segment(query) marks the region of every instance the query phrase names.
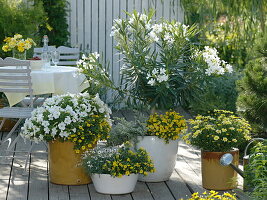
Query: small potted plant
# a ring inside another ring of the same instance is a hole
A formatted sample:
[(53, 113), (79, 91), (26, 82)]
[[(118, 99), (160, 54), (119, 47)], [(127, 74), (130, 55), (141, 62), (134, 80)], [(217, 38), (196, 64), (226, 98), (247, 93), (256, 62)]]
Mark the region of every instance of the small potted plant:
[[(228, 192), (222, 193), (224, 194), (218, 194), (220, 193), (213, 190), (212, 190), (208, 192), (203, 192), (202, 194), (194, 193), (192, 194), (191, 198), (187, 199), (188, 200), (207, 200), (214, 199), (231, 200), (237, 200), (237, 198), (235, 194), (232, 194)], [(179, 199), (182, 200), (184, 199)]]
[(41, 107), (39, 107), (32, 112), (32, 117), (26, 120), (24, 125), (22, 128), (22, 136), (36, 142), (45, 141), (49, 143), (48, 155), (49, 161), (49, 176), (52, 183), (68, 185), (75, 185), (86, 184), (90, 182), (90, 180), (79, 163), (81, 163), (81, 153), (95, 146), (98, 140), (102, 140), (106, 139), (111, 128), (110, 110), (97, 95), (95, 96), (91, 96), (87, 93), (79, 94), (69, 94), (48, 98)]
[(32, 46), (36, 46), (36, 43), (31, 38), (23, 39), (23, 36), (20, 34), (16, 34), (12, 37), (6, 37), (4, 40), (5, 44), (3, 45), (2, 50), (5, 52), (12, 51), (13, 55), (13, 57), (19, 59), (26, 60), (26, 51), (32, 48)]
[(239, 159), (239, 152), (238, 148), (240, 144), (244, 143), (246, 140), (250, 140), (250, 133), (251, 127), (245, 119), (235, 116), (233, 112), (222, 110), (215, 110), (207, 116), (198, 115), (194, 120), (190, 120), (191, 130), (188, 134), (183, 137), (187, 144), (191, 144), (201, 149), (202, 173), (202, 181), (203, 187), (207, 189), (222, 190), (234, 189), (237, 185), (237, 174), (232, 168), (228, 166), (224, 166), (220, 165), (219, 161), (222, 155), (226, 153), (231, 153), (234, 158), (233, 163), (238, 167)]
[(132, 140), (130, 141), (134, 143), (136, 148), (144, 148), (150, 155), (154, 163), (156, 171), (155, 173), (150, 173), (146, 176), (139, 175), (139, 181), (156, 182), (165, 181), (169, 179), (174, 169), (178, 147), (178, 139), (186, 133), (187, 127), (185, 119), (178, 113), (174, 111), (169, 111), (164, 114), (160, 115), (156, 113), (152, 115), (148, 118), (141, 116), (136, 117), (135, 121), (129, 122), (123, 119), (119, 120), (117, 124), (112, 128), (108, 142), (112, 144), (120, 144), (124, 141)]
[(126, 144), (120, 147), (106, 147), (108, 148), (98, 147), (91, 150), (85, 154), (84, 159), (84, 166), (86, 170), (90, 175), (92, 179), (94, 185), (97, 192), (107, 194), (124, 194), (133, 192), (138, 178), (138, 174), (146, 175), (150, 172), (154, 172), (154, 166), (148, 154), (145, 150), (141, 148), (134, 151), (130, 148), (130, 144), (126, 142)]

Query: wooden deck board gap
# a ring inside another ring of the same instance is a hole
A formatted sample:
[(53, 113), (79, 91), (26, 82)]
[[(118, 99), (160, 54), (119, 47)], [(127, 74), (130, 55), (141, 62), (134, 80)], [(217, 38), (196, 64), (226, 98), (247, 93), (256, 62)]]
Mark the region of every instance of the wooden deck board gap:
[(183, 181), (191, 193), (192, 195), (194, 192), (194, 191), (191, 187), (183, 178), (176, 169), (174, 169), (175, 171)]
[(164, 182), (172, 196), (173, 196), (174, 199), (176, 199), (176, 198), (169, 186), (166, 182), (165, 180)]
[(151, 197), (155, 200), (155, 197), (154, 197), (152, 192), (147, 182), (145, 182), (145, 186), (146, 185), (148, 189), (150, 194), (151, 194)]

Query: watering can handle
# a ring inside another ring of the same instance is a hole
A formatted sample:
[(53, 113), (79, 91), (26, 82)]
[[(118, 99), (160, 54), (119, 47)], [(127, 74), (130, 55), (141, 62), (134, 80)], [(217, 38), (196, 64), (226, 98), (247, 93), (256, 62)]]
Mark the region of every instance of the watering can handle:
[(255, 141), (263, 141), (266, 139), (260, 138), (253, 138), (246, 147), (245, 150), (245, 155), (243, 156), (247, 156), (247, 152), (248, 148), (250, 145), (251, 144)]

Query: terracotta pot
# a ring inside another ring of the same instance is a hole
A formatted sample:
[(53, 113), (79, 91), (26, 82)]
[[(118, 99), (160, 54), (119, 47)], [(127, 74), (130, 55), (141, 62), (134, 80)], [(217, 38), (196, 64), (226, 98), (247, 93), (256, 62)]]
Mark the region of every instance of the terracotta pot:
[(212, 190), (226, 190), (233, 189), (237, 187), (237, 173), (229, 166), (222, 166), (220, 163), (220, 157), (226, 153), (231, 153), (233, 156), (233, 161), (232, 163), (238, 167), (239, 159), (239, 150), (237, 149), (232, 150), (234, 151), (226, 152), (212, 152), (202, 151), (201, 154), (201, 160), (202, 180), (202, 184), (204, 188)]
[(74, 143), (70, 142), (62, 142), (55, 140), (56, 141), (49, 142), (48, 150), (49, 170), (49, 179), (51, 183), (59, 184), (64, 185), (78, 185), (87, 184), (91, 182), (91, 180), (81, 165), (81, 154), (78, 154), (74, 152)]
[(158, 182), (165, 181), (169, 179), (174, 169), (176, 162), (178, 147), (178, 140), (171, 140), (167, 145), (164, 140), (164, 139), (159, 138), (156, 136), (145, 136), (143, 137), (139, 136), (138, 139), (137, 148), (139, 148), (143, 147), (149, 154), (154, 164), (156, 170), (154, 173), (150, 173), (149, 172), (147, 176), (141, 175), (140, 174), (138, 180), (140, 181), (151, 182)]

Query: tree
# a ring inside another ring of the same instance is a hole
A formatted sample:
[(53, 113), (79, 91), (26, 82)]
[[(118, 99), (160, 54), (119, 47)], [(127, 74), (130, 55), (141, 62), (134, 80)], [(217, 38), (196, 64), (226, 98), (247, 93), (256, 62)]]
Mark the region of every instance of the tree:
[(252, 52), (253, 58), (246, 66), (244, 72), (244, 77), (238, 82), (239, 88), (239, 95), (237, 103), (238, 109), (243, 116), (253, 125), (256, 131), (266, 137), (267, 135), (267, 33), (262, 38), (257, 39), (255, 48)]
[(68, 40), (69, 36), (67, 20), (66, 21), (68, 14), (68, 4), (67, 0), (35, 0), (36, 4), (37, 3), (41, 1), (43, 4), (44, 9), (47, 15), (47, 22), (40, 26), (40, 31), (38, 32), (42, 35), (48, 35), (49, 39), (49, 44), (59, 46), (64, 45), (68, 45)]

